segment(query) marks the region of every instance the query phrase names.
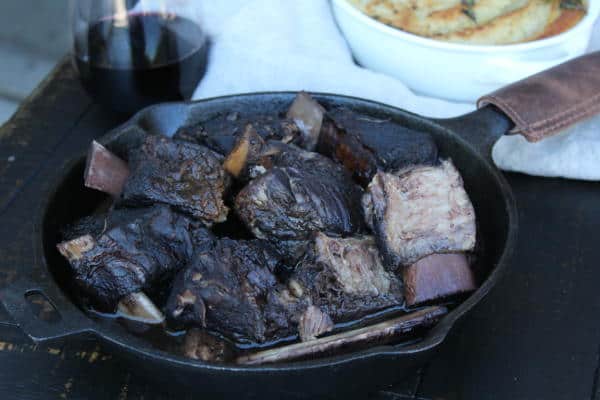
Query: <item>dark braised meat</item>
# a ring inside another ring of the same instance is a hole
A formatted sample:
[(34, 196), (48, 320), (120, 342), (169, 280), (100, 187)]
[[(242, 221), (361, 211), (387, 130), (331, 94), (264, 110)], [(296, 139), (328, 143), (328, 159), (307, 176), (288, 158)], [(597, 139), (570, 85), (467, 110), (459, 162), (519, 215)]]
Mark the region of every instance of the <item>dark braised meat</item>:
[[(57, 250), (68, 260), (85, 304), (127, 320), (127, 327), (150, 333), (146, 324), (170, 330), (187, 329), (185, 338), (179, 338), (168, 347), (190, 358), (210, 362), (233, 362), (249, 364), (307, 359), (415, 336), (421, 329), (438, 321), (448, 310), (443, 307), (420, 307), (428, 304), (457, 299), (477, 287), (470, 263), (476, 237), (475, 214), (459, 173), (450, 160), (440, 161), (433, 136), (398, 125), (398, 121), (357, 114), (357, 109), (334, 106), (327, 110), (307, 93), (299, 93), (285, 115), (256, 115), (266, 111), (247, 103), (234, 106), (227, 114), (212, 112), (202, 116), (202, 123), (180, 128), (171, 138), (149, 133), (136, 124), (108, 142), (109, 149), (94, 141), (88, 155), (83, 185), (109, 194), (95, 213), (66, 228)], [(382, 318), (405, 311), (404, 306), (420, 306), (417, 311), (381, 322)], [(244, 350), (261, 346), (265, 350), (254, 353)]]
[(233, 350), (228, 343), (223, 340), (216, 337), (201, 329), (194, 328), (189, 330), (186, 334), (183, 346), (182, 347), (182, 353), (188, 358), (210, 362), (220, 362), (229, 361), (233, 356)]
[(299, 92), (287, 113), (287, 117), (294, 121), (301, 133), (295, 144), (309, 151), (316, 151), (342, 164), (362, 186), (366, 186), (378, 169), (378, 162), (375, 153), (361, 142), (359, 135), (347, 132), (342, 128), (336, 125), (334, 121), (326, 114), (326, 110), (306, 92)]
[(253, 125), (247, 125), (242, 135), (238, 137), (234, 147), (224, 160), (223, 166), (226, 171), (235, 178), (243, 182), (253, 179), (266, 172), (268, 161), (267, 151), (269, 147), (265, 141), (257, 132)]
[(252, 125), (259, 136), (265, 141), (272, 140), (281, 141), (285, 143), (297, 142), (301, 135), (299, 129), (293, 121), (289, 119), (283, 119), (267, 115), (259, 115), (245, 116), (237, 112), (232, 112), (224, 118), (219, 118), (209, 121), (202, 125), (195, 125), (182, 127), (175, 134), (173, 138), (176, 140), (189, 142), (207, 147), (220, 154), (225, 155), (229, 154), (232, 150), (236, 142), (243, 133), (248, 125)]
[(322, 128), (318, 148), (319, 152), (330, 157), (344, 165), (361, 185), (367, 186), (377, 171), (395, 172), (411, 166), (426, 166), (438, 164), (438, 148), (430, 134), (406, 129), (394, 132), (382, 132), (390, 138), (386, 140), (375, 129), (368, 133), (372, 135), (379, 135), (377, 143), (373, 143), (372, 147), (365, 143), (364, 137), (353, 131), (346, 130), (331, 119), (326, 118)]
[(439, 161), (438, 156), (438, 149), (431, 135), (421, 132), (404, 130), (402, 133), (398, 132), (392, 140), (394, 144), (390, 149), (378, 151), (378, 155), (385, 171), (398, 171), (405, 168), (416, 165), (437, 165)]
[(280, 152), (273, 160), (275, 166), (259, 178), (252, 180), (237, 196), (235, 202), (235, 211), (256, 237), (272, 241), (283, 253), (293, 260), (302, 255), (305, 245), (316, 231), (342, 235), (349, 235), (359, 232), (363, 226), (363, 219), (359, 204), (362, 191), (351, 179), (342, 166), (316, 153), (307, 152), (288, 145), (289, 150)]
[(245, 120), (241, 119), (237, 122), (239, 127), (237, 128), (238, 134), (241, 133), (248, 124), (252, 124), (260, 136), (266, 141), (273, 140), (280, 141), (284, 143), (296, 143), (301, 136), (298, 126), (290, 119), (274, 118), (270, 116), (258, 116), (250, 119), (243, 125), (240, 124)]
[(132, 151), (129, 156), (130, 175), (123, 189), (122, 200), (129, 205), (147, 205), (155, 203), (161, 203), (171, 205), (176, 209), (197, 219), (209, 226), (216, 222), (222, 222), (226, 219), (228, 210), (223, 201), (223, 195), (228, 185), (229, 178), (221, 166), (222, 157), (205, 147), (185, 142), (177, 142), (165, 137), (155, 136), (149, 136), (140, 148)]
[(205, 129), (204, 125), (200, 124), (180, 127), (173, 136), (173, 140), (187, 142), (206, 147), (215, 152), (221, 155), (226, 155), (231, 149), (236, 139), (237, 135), (216, 134), (212, 134)]
[(168, 206), (157, 205), (150, 208), (117, 210), (107, 215), (86, 218), (68, 230), (66, 241), (58, 245), (59, 250), (69, 261), (73, 270), (75, 281), (85, 295), (103, 309), (113, 310), (120, 299), (127, 295), (145, 290), (152, 290), (153, 285), (171, 276), (188, 262), (192, 254), (195, 244), (211, 237), (210, 232), (185, 216), (172, 212)]
[(178, 128), (173, 137), (174, 140), (184, 141), (197, 144), (204, 145), (204, 140), (209, 136), (203, 125), (199, 124), (193, 125), (185, 126)]
[(196, 326), (216, 331), (236, 341), (260, 343), (284, 338), (298, 334), (303, 341), (311, 340), (333, 328), (334, 322), (348, 321), (388, 307), (402, 304), (402, 290), (399, 280), (384, 270), (378, 255), (374, 240), (370, 237), (363, 237), (343, 239), (318, 234), (312, 251), (297, 268), (295, 272), (285, 285), (279, 282), (274, 273), (281, 260), (268, 243), (260, 240), (240, 241), (225, 239), (213, 241), (195, 254), (193, 262), (176, 277), (167, 305), (167, 318), (178, 326)]
[[(400, 130), (396, 125), (392, 125), (392, 129), (386, 129), (386, 125), (378, 126), (389, 121), (358, 119), (355, 113), (337, 113), (335, 118), (307, 93), (301, 92), (296, 97), (287, 114), (299, 127), (301, 134), (296, 144), (309, 150), (314, 150), (342, 164), (362, 186), (368, 185), (377, 171), (395, 171), (411, 165), (435, 165), (438, 160), (438, 149), (431, 135), (405, 128)], [(377, 136), (376, 140), (368, 142), (369, 136)]]
[(336, 238), (319, 233), (306, 256), (297, 266), (295, 271), (290, 280), (290, 287), (298, 285), (297, 291), (309, 296), (312, 304), (318, 307), (327, 314), (336, 322), (352, 320), (385, 308), (403, 304), (403, 296), (401, 283), (395, 276), (384, 269), (373, 236), (363, 236), (348, 238)]
[(212, 150), (222, 154), (222, 149), (218, 143), (212, 142), (210, 137), (204, 126), (200, 124), (194, 125), (181, 127), (177, 130), (173, 136), (173, 140), (182, 141), (204, 146), (209, 148)]
[[(116, 213), (120, 214), (124, 210), (131, 211), (127, 209), (123, 209), (121, 210), (116, 210), (109, 214), (95, 215), (85, 217), (79, 220), (75, 223), (67, 226), (61, 230), (61, 237), (64, 242), (70, 241), (86, 235), (90, 235), (94, 237), (98, 236), (103, 232), (104, 228), (109, 225), (114, 228), (114, 224), (112, 214)], [(115, 218), (117, 220), (121, 219), (120, 215)], [(139, 213), (143, 212), (143, 210), (137, 210)]]
[(361, 185), (366, 186), (378, 170), (380, 166), (380, 163), (375, 152), (371, 149), (364, 145), (360, 138), (357, 134), (349, 132), (338, 126), (331, 119), (327, 118), (324, 122), (322, 127), (317, 149), (320, 153), (332, 158), (342, 164), (353, 176)]
[[(388, 119), (379, 119), (361, 116), (350, 110), (337, 109), (328, 115), (331, 120), (335, 121), (335, 126), (345, 132), (350, 132), (356, 138), (371, 152), (377, 156), (377, 163), (379, 168), (385, 171), (392, 172), (413, 165), (438, 165), (438, 149), (433, 137), (429, 133), (398, 125), (397, 123)], [(326, 142), (341, 142), (334, 136), (328, 135), (322, 139)]]
[[(282, 289), (274, 274), (275, 269), (281, 261), (280, 257), (266, 242), (258, 240), (248, 241), (237, 241), (225, 238), (211, 242), (203, 248), (197, 250), (190, 265), (177, 275), (166, 307), (168, 319), (180, 326), (200, 326), (216, 331), (236, 341), (247, 341), (261, 343), (271, 338), (290, 335), (295, 329), (290, 323), (291, 318), (288, 312), (295, 312), (294, 307), (288, 307), (280, 302), (279, 293)], [(296, 302), (288, 295), (291, 302)]]
[(410, 168), (400, 172), (396, 175), (380, 172), (373, 178), (363, 199), (364, 213), (376, 236), (380, 250), (387, 266), (393, 269), (403, 266), (407, 266), (430, 254), (439, 253), (472, 251), (475, 245), (476, 233), (475, 214), (474, 209), (464, 188), (462, 178), (450, 160), (444, 160), (440, 166), (425, 166)]
[(305, 151), (295, 145), (279, 140), (265, 140), (257, 131), (254, 125), (250, 124), (246, 126), (243, 134), (239, 136), (233, 148), (226, 158), (223, 164), (226, 171), (241, 182), (245, 182), (258, 177), (264, 174), (269, 170), (276, 166), (283, 167), (291, 166), (301, 168), (305, 162), (311, 162), (318, 168), (322, 168), (322, 161), (314, 158), (308, 154), (316, 154)]
[(145, 129), (136, 124), (127, 128), (127, 130), (120, 135), (118, 135), (111, 140), (110, 149), (116, 156), (127, 161), (130, 152), (141, 147), (148, 137), (149, 136), (162, 136), (157, 133), (151, 132)]

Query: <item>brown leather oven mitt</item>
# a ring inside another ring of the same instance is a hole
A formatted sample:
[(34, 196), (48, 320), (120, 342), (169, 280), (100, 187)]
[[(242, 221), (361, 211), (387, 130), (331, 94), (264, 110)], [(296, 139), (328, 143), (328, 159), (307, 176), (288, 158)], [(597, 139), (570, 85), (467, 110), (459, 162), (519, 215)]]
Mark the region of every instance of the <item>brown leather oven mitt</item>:
[(556, 134), (568, 127), (600, 113), (600, 52), (593, 52), (538, 74), (515, 83), (483, 97), (478, 102), (478, 108), (492, 103), (511, 118), (515, 125), (510, 133), (521, 134), (530, 142), (536, 142), (542, 139)]

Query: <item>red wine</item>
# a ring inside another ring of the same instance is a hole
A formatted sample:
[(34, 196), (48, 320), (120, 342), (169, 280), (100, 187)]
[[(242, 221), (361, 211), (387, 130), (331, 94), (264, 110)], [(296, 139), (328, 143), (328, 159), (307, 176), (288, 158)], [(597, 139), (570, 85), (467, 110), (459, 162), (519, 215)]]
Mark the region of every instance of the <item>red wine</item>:
[(96, 100), (118, 112), (131, 113), (153, 103), (189, 99), (205, 72), (208, 53), (208, 40), (200, 27), (189, 19), (174, 16), (164, 17), (158, 14), (129, 14), (127, 22), (110, 19), (102, 20), (91, 26), (87, 35), (87, 51), (83, 52), (76, 48), (76, 62), (84, 85)]

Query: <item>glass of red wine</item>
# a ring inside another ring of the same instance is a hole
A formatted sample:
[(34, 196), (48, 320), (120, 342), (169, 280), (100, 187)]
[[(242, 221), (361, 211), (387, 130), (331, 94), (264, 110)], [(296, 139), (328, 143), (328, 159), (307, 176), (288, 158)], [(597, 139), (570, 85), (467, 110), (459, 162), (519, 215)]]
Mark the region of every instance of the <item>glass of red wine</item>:
[(130, 114), (144, 107), (158, 102), (190, 99), (206, 70), (209, 45), (208, 37), (202, 28), (196, 0), (72, 0), (72, 19), (74, 38), (74, 60), (84, 86), (98, 102), (119, 113)]

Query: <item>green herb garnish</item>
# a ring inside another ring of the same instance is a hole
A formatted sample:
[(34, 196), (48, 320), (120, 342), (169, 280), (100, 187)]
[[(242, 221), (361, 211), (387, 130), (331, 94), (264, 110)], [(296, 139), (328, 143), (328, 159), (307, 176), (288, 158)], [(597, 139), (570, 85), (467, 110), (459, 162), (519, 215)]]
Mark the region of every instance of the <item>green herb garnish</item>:
[(476, 0), (461, 0), (462, 6), (463, 4), (462, 12), (475, 22), (477, 22), (476, 20), (476, 16), (474, 12), (473, 8), (475, 5)]
[(585, 5), (584, 5), (582, 0), (561, 0), (560, 4), (560, 8), (565, 9), (571, 10), (586, 11)]

